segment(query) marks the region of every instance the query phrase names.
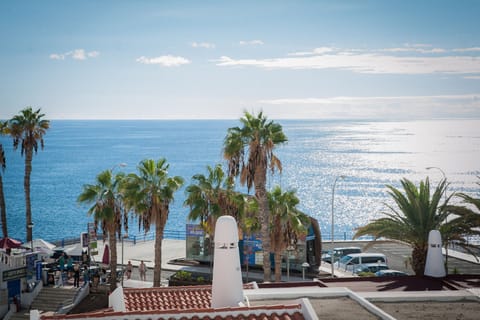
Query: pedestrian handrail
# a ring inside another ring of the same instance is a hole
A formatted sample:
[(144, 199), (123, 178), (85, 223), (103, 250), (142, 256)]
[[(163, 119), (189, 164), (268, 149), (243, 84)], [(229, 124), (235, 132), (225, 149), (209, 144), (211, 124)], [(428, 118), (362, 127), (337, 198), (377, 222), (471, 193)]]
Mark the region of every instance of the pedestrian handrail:
[[(139, 241), (150, 241), (155, 239), (155, 231), (151, 231), (146, 233), (128, 234), (123, 236), (123, 241), (129, 242), (133, 242), (134, 244)], [(71, 237), (67, 238), (63, 238), (54, 240), (50, 240), (51, 243), (58, 247), (63, 247), (69, 245), (80, 243), (80, 237)], [(164, 230), (163, 238), (167, 239), (186, 240), (186, 232), (178, 230)], [(104, 239), (103, 234), (99, 233), (101, 234), (97, 234), (97, 239), (101, 241)]]

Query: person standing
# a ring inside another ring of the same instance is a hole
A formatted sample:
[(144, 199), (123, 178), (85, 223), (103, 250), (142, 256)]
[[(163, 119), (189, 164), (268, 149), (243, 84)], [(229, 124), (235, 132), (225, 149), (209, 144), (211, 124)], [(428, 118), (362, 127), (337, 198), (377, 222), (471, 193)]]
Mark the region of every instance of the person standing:
[(133, 266), (131, 262), (132, 261), (128, 261), (128, 263), (126, 269), (127, 279), (130, 279), (131, 277), (132, 272), (133, 270)]
[(68, 278), (69, 280), (72, 276), (73, 270), (74, 272), (73, 267), (73, 258), (71, 256), (67, 256), (67, 266)]
[(78, 263), (76, 263), (73, 268), (74, 274), (74, 287), (78, 288), (79, 287), (80, 275), (80, 267)]
[(62, 287), (63, 285), (63, 275), (62, 271), (58, 270), (55, 273), (55, 280), (56, 284), (55, 282), (56, 287)]
[(89, 283), (89, 277), (90, 279), (89, 274), (89, 269), (87, 265), (84, 265), (83, 276), (84, 281), (84, 285), (90, 284)]
[(61, 273), (63, 273), (65, 266), (65, 260), (64, 253), (62, 252), (58, 260), (57, 260), (59, 265), (59, 269)]
[(140, 276), (141, 281), (146, 281), (146, 266), (143, 260), (141, 260), (141, 262), (139, 266), (139, 270)]

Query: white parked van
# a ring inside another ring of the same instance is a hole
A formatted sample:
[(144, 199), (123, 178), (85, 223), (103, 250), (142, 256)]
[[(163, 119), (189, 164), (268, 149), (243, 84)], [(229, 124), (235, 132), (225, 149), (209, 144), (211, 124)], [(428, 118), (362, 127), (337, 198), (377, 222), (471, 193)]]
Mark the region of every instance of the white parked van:
[(383, 267), (387, 267), (388, 270), (387, 259), (385, 255), (380, 253), (358, 253), (356, 254), (349, 254), (343, 257), (337, 262), (334, 265), (336, 268), (345, 271), (349, 271), (354, 273), (358, 265), (368, 265), (375, 264), (379, 266), (379, 269), (383, 269)]

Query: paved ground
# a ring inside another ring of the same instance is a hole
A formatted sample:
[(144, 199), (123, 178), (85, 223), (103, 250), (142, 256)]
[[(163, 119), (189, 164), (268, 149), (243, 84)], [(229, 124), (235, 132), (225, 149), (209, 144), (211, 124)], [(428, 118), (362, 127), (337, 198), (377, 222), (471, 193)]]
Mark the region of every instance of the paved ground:
[[(436, 319), (440, 318), (457, 319), (476, 319), (480, 311), (480, 303), (476, 301), (444, 302), (437, 304), (427, 301), (403, 302), (399, 300), (394, 303), (382, 302), (375, 302), (384, 310), (399, 319)], [(439, 286), (437, 282), (430, 283), (426, 280), (415, 278), (410, 284), (393, 280), (384, 282), (375, 279), (370, 281), (356, 281), (337, 279), (337, 283), (322, 279), (327, 286), (337, 286), (346, 287), (362, 295), (372, 296), (379, 295), (383, 298), (396, 292), (401, 295), (410, 293), (401, 291), (416, 290), (421, 290), (432, 293), (434, 291), (440, 294), (452, 294), (451, 288)], [(124, 280), (125, 287), (135, 287), (150, 286), (153, 279), (153, 260), (154, 254), (153, 241), (146, 242), (124, 243), (123, 258), (124, 265), (130, 260), (134, 266), (131, 280)], [(312, 303), (320, 308), (322, 318), (351, 319), (376, 319), (369, 312), (350, 299), (342, 298), (336, 299), (312, 299)], [(165, 239), (163, 244), (162, 255), (162, 278), (165, 284), (167, 278), (176, 271), (182, 269), (193, 271), (208, 272), (209, 266), (184, 266), (168, 262), (185, 257), (185, 241)], [(364, 251), (371, 252), (381, 252), (387, 255), (391, 267), (413, 274), (409, 266), (405, 264), (405, 258), (411, 254), (408, 246), (384, 242), (376, 242)], [(88, 296), (86, 303), (78, 306), (74, 311), (75, 313), (88, 311), (91, 305), (98, 307), (106, 306), (108, 296), (99, 294)], [(139, 281), (138, 263), (143, 259), (148, 266), (147, 278), (146, 282)], [(480, 277), (470, 279), (453, 281), (452, 285), (468, 285), (480, 287)], [(344, 242), (335, 243), (335, 247), (346, 246), (367, 246), (366, 242)], [(474, 270), (476, 274), (480, 274), (480, 265), (467, 262), (467, 266), (473, 265), (473, 269), (466, 268), (465, 271)], [(262, 278), (261, 270), (250, 271), (250, 278)], [(289, 278), (293, 281), (302, 281), (301, 275), (295, 274)], [(119, 265), (122, 261), (121, 243), (118, 247)], [(329, 250), (330, 244), (325, 242), (323, 250)], [(457, 261), (457, 266), (463, 266), (465, 262)], [(100, 247), (99, 258), (103, 253), (103, 246)], [(436, 291), (443, 288), (447, 290)]]
[[(414, 273), (409, 262), (409, 258), (411, 255), (411, 248), (407, 245), (398, 242), (382, 241), (336, 241), (333, 247), (348, 247), (353, 246), (362, 248), (362, 251), (367, 252), (376, 252), (386, 254), (388, 261), (389, 268), (412, 274)], [(450, 274), (457, 272), (461, 274), (480, 274), (480, 263), (473, 256), (464, 254), (450, 250), (448, 259), (449, 271)], [(324, 242), (323, 245), (322, 250), (331, 250), (332, 246), (331, 242)]]
[[(120, 265), (126, 265), (129, 260), (134, 266), (132, 277), (132, 286), (146, 286), (153, 281), (154, 251), (154, 241), (148, 240), (149, 241), (124, 242), (122, 247), (122, 243), (117, 243), (117, 263)], [(388, 263), (390, 268), (413, 274), (410, 264), (408, 263), (411, 250), (409, 246), (403, 244), (383, 241), (338, 241), (334, 243), (334, 247), (340, 247), (357, 246), (362, 248), (366, 252), (379, 252), (386, 255), (388, 259)], [(185, 240), (164, 239), (162, 249), (162, 281), (165, 284), (169, 276), (175, 272), (182, 269), (195, 272), (208, 273), (210, 268), (203, 266), (188, 266), (169, 263), (175, 259), (185, 259)], [(456, 254), (471, 261), (458, 259), (454, 257), (448, 257), (450, 273), (455, 269), (461, 274), (480, 274), (480, 264), (470, 256)], [(147, 266), (147, 284), (135, 283), (136, 280), (140, 280), (138, 269), (141, 260), (143, 260)], [(247, 275), (245, 271), (243, 275), (251, 280), (261, 281), (262, 277), (261, 270), (250, 269)], [(95, 257), (98, 259), (103, 256), (104, 244), (99, 241), (99, 254)], [(292, 273), (289, 280), (302, 280), (302, 275)], [(324, 242), (322, 250), (330, 250), (333, 245), (329, 242)], [(326, 269), (330, 270), (329, 264), (323, 264)], [(285, 273), (282, 280), (287, 280)], [(314, 273), (310, 276), (319, 276)], [(449, 253), (454, 253), (451, 249)]]

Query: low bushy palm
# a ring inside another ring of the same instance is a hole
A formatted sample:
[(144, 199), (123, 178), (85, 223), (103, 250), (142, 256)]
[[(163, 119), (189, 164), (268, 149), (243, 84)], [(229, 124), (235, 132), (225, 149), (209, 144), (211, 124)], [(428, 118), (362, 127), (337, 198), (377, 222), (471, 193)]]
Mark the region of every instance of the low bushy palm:
[(441, 181), (431, 195), (429, 178), (427, 177), (425, 181), (421, 181), (418, 189), (414, 183), (405, 178), (401, 180), (403, 192), (392, 186), (387, 186), (388, 192), (395, 202), (396, 207), (388, 205), (390, 212), (383, 212), (386, 216), (375, 220), (364, 226), (357, 229), (354, 238), (366, 235), (372, 235), (375, 239), (383, 237), (408, 243), (412, 246), (412, 267), (416, 275), (423, 275), (424, 271), (428, 246), (428, 235), (431, 230), (439, 230), (444, 223), (449, 213), (444, 208), (446, 204), (440, 205), (441, 199), (447, 185), (445, 180)]

